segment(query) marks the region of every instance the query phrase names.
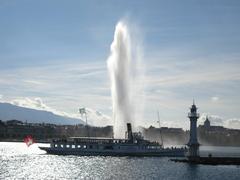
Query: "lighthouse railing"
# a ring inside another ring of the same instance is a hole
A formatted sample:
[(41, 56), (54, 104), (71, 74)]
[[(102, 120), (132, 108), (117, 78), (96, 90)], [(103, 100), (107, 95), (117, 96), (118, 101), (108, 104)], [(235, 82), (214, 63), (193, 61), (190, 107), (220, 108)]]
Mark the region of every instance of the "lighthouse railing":
[(199, 118), (200, 114), (199, 116), (199, 113), (188, 113), (188, 117), (195, 117)]

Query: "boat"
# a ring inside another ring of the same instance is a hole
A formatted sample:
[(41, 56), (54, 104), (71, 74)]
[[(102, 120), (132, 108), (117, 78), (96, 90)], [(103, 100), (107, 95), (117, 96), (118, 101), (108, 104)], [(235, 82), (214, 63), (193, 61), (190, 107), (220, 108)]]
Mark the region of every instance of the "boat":
[(50, 147), (39, 147), (40, 149), (45, 151), (49, 154), (62, 155), (68, 155), (91, 156), (139, 156), (146, 157), (144, 156), (155, 157), (167, 156), (170, 157), (184, 157), (187, 150), (185, 147), (178, 148), (174, 147), (168, 148), (164, 148), (160, 143), (156, 142), (152, 142), (144, 139), (144, 138), (140, 132), (132, 132), (132, 128), (130, 123), (127, 123), (127, 130), (125, 139), (106, 138), (94, 137), (72, 137), (65, 139), (56, 139), (51, 142)]

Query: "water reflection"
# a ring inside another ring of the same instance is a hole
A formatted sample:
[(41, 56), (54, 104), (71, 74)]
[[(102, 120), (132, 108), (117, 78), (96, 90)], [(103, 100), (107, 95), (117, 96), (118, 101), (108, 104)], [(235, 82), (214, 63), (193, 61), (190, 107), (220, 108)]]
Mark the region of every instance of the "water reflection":
[(29, 148), (23, 143), (0, 143), (0, 158), (1, 162), (0, 167), (0, 179), (207, 179), (211, 176), (211, 179), (233, 179), (240, 179), (239, 171), (239, 167), (235, 166), (213, 166), (191, 165), (183, 163), (177, 163), (169, 161), (169, 158), (147, 158), (125, 157), (91, 157), (69, 156), (58, 156), (45, 154), (45, 152), (38, 149), (36, 144)]

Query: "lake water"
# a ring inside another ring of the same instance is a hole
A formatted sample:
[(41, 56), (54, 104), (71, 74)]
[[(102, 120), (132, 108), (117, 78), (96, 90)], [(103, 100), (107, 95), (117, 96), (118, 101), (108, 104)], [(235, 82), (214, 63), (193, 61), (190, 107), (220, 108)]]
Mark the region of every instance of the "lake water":
[[(147, 158), (127, 157), (88, 157), (47, 155), (45, 152), (38, 149), (38, 146), (48, 146), (45, 144), (34, 144), (28, 148), (24, 143), (16, 143), (0, 142), (0, 179), (70, 179), (146, 179), (168, 179), (173, 180), (177, 179), (186, 180), (202, 179), (211, 180), (219, 179), (224, 180), (240, 180), (240, 166), (222, 166), (200, 165), (191, 165), (184, 163), (176, 163), (169, 160), (170, 158), (165, 157), (153, 158), (145, 157)], [(240, 148), (226, 147), (202, 147), (201, 153), (206, 155), (210, 152), (214, 155), (221, 155), (224, 153), (230, 156), (235, 156), (240, 155)]]

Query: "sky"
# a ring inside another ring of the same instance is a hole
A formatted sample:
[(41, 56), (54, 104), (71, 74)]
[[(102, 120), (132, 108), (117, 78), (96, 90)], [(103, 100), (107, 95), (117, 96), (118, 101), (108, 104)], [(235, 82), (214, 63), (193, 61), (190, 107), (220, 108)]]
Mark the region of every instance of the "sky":
[(143, 99), (142, 103), (144, 108), (138, 110), (141, 118), (137, 120), (140, 126), (157, 126), (157, 111), (159, 111), (162, 126), (179, 127), (189, 130), (189, 122), (187, 114), (194, 98), (199, 109), (199, 113), (204, 115), (208, 114), (216, 125), (222, 125), (233, 128), (240, 128), (240, 22), (240, 2), (236, 0), (181, 0), (171, 0), (167, 1), (157, 0), (106, 1), (44, 0), (39, 1), (25, 0), (0, 0), (0, 101), (21, 104), (28, 102), (28, 106), (36, 107), (36, 101), (41, 102), (44, 107), (71, 115), (76, 115), (79, 107), (86, 107), (94, 109), (107, 115), (111, 118), (112, 114), (112, 107), (109, 75), (107, 68), (107, 62), (116, 24), (122, 19), (126, 20), (131, 28), (136, 30), (134, 36), (141, 46), (142, 62), (142, 74), (144, 78), (142, 82), (142, 93), (138, 95)]

